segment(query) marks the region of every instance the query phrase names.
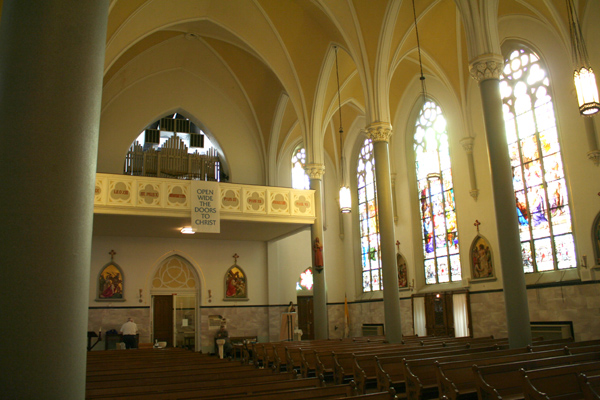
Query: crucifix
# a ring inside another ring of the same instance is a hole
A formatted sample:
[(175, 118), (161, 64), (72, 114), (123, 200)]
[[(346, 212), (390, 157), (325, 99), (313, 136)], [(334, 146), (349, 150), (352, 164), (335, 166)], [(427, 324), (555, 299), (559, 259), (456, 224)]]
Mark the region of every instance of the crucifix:
[(114, 255), (118, 254), (113, 250), (111, 248), (111, 250), (108, 254), (112, 255), (111, 256), (111, 261), (113, 261), (113, 259)]
[(240, 256), (236, 254), (238, 253), (234, 253), (234, 255), (232, 256), (234, 259), (234, 265), (237, 265), (237, 260), (239, 257)]
[(396, 244), (397, 249), (397, 253), (399, 254), (399, 250), (400, 242), (397, 240), (395, 244)]
[(479, 234), (479, 225), (481, 224), (477, 219), (474, 224), (475, 227), (476, 225), (477, 231)]

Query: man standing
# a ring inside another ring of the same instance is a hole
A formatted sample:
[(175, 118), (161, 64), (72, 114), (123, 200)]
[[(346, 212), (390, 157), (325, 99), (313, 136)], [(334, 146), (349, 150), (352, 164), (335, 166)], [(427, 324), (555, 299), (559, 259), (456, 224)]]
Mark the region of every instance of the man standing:
[(133, 321), (132, 317), (129, 317), (127, 322), (122, 325), (120, 332), (123, 337), (123, 341), (126, 345), (126, 349), (133, 349), (137, 348), (136, 343), (136, 336), (138, 331), (137, 326)]

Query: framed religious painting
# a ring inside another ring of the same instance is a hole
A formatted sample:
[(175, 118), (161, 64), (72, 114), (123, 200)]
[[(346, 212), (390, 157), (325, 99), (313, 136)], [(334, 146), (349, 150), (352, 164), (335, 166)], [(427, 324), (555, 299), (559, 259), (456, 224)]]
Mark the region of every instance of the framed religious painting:
[(121, 268), (115, 263), (112, 261), (102, 268), (97, 279), (97, 296), (96, 301), (125, 301), (124, 294), (124, 277)]
[(398, 279), (399, 289), (407, 289), (409, 288), (408, 284), (407, 269), (407, 264), (406, 260), (402, 254), (398, 253), (397, 254), (397, 261), (398, 275)]
[(229, 268), (226, 273), (224, 279), (224, 300), (229, 301), (245, 301), (249, 300), (248, 296), (247, 281), (247, 276), (240, 266), (238, 266), (237, 262)]
[(490, 245), (487, 239), (481, 235), (477, 235), (473, 241), (470, 250), (471, 272), (471, 277), (472, 281), (483, 280), (490, 280), (496, 278), (492, 250)]

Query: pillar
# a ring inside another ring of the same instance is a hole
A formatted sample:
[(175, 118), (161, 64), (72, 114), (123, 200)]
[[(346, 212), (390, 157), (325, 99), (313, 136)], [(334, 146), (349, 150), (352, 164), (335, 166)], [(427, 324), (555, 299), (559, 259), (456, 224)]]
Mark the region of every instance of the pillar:
[(471, 66), (471, 76), (478, 81), (481, 94), (488, 153), (489, 158), (492, 188), (499, 246), (499, 256), (502, 273), (508, 332), (509, 345), (511, 348), (528, 346), (532, 342), (527, 293), (522, 258), (515, 198), (512, 182), (512, 172), (506, 138), (499, 79), (502, 70), (503, 60), (501, 56), (489, 55), (475, 60)]
[(314, 195), (315, 215), (316, 217), (315, 222), (311, 229), (311, 239), (313, 270), (313, 305), (314, 325), (315, 339), (328, 339), (329, 336), (328, 323), (326, 276), (326, 269), (325, 265), (320, 266), (316, 265), (315, 258), (316, 252), (315, 248), (317, 240), (320, 242), (322, 259), (324, 259), (325, 250), (323, 232), (323, 177), (325, 170), (324, 164), (307, 164), (305, 169), (310, 179), (310, 188), (315, 191)]
[(396, 260), (393, 203), (389, 151), (389, 141), (393, 130), (389, 123), (373, 123), (366, 128), (367, 137), (373, 141), (373, 146), (375, 162), (375, 173), (377, 185), (377, 195), (379, 230), (380, 234), (384, 312), (385, 331), (386, 339), (391, 343), (401, 343), (402, 337), (398, 281), (398, 272)]
[(0, 383), (3, 398), (80, 400), (85, 397), (87, 331), (94, 190), (108, 9), (109, 1), (53, 0), (4, 0), (0, 24), (0, 117), (2, 123), (2, 144), (0, 148), (0, 205), (2, 270), (0, 311)]

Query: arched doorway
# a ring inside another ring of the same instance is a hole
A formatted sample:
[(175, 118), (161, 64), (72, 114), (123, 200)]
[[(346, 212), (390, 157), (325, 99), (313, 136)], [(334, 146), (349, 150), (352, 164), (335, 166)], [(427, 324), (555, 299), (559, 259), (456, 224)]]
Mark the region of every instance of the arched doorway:
[(186, 259), (178, 255), (174, 255), (163, 259), (152, 278), (150, 293), (152, 297), (152, 341), (166, 342), (168, 347), (174, 347), (187, 348), (194, 351), (200, 348), (199, 322), (200, 318), (199, 308), (200, 298), (200, 280), (195, 270)]

